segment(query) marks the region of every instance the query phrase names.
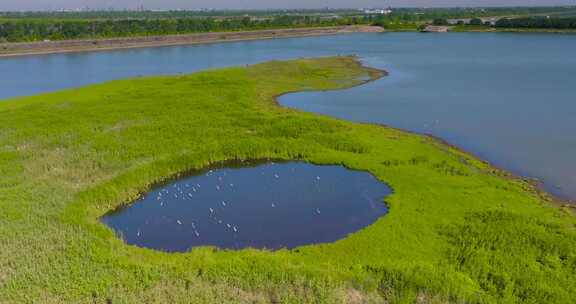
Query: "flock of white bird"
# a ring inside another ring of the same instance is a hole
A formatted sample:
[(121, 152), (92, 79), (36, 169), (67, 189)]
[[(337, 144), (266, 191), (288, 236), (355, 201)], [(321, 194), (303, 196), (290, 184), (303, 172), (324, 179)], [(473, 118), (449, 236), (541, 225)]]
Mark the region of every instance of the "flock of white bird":
[[(173, 192), (169, 191), (170, 187), (167, 187), (157, 192), (156, 199), (160, 206), (160, 207), (164, 207), (171, 198), (185, 200), (192, 200), (195, 193), (198, 193), (202, 187), (199, 183), (194, 184), (190, 183), (175, 183), (171, 188), (175, 191)], [(235, 234), (239, 232), (239, 228), (235, 225), (230, 223), (225, 223), (222, 219), (218, 218), (216, 206), (208, 207), (209, 217), (216, 223), (222, 226), (229, 231)], [(227, 185), (230, 189), (236, 186), (232, 183), (225, 185), (223, 183), (223, 177), (227, 176), (227, 172), (223, 172), (222, 176), (218, 176), (218, 181), (222, 184), (218, 184), (214, 187), (218, 191), (222, 191)], [(197, 225), (193, 220), (190, 224), (192, 228), (194, 237), (200, 237)], [(185, 224), (184, 220), (178, 219), (174, 222), (178, 225), (183, 225)], [(225, 201), (220, 201), (220, 205), (224, 208), (230, 205)], [(316, 208), (313, 212), (319, 216), (321, 213), (320, 209)], [(142, 230), (137, 230), (137, 237), (142, 237)], [(206, 173), (206, 176), (211, 176), (215, 172), (211, 170)], [(272, 202), (270, 207), (276, 208), (278, 203)], [(273, 175), (275, 179), (280, 179), (280, 175), (276, 173)], [(321, 180), (320, 176), (316, 176), (315, 182), (319, 182)]]

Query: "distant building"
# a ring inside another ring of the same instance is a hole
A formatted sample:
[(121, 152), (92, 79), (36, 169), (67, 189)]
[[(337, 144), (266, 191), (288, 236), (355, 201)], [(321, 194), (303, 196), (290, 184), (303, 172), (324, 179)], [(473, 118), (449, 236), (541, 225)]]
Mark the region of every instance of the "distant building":
[(341, 16), (333, 14), (330, 15), (322, 16), (319, 17), (320, 20), (332, 20), (341, 19)]
[(444, 33), (449, 31), (449, 27), (447, 26), (440, 26), (428, 25), (421, 31), (424, 32), (442, 32)]
[(389, 15), (393, 13), (393, 10), (390, 8), (386, 8), (388, 9), (362, 9), (362, 10), (364, 14), (375, 15)]
[(501, 19), (503, 18), (501, 17), (490, 17), (488, 18), (481, 18), (484, 23), (493, 26)]
[(463, 18), (459, 19), (447, 19), (448, 24), (452, 25), (467, 24), (469, 23), (471, 19), (469, 18)]

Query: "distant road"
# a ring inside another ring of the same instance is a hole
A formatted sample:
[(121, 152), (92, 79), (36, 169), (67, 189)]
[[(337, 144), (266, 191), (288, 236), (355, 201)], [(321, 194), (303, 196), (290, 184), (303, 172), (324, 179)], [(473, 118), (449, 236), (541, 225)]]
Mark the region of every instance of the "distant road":
[(154, 36), (98, 39), (53, 41), (21, 43), (6, 43), (0, 44), (0, 57), (44, 54), (89, 51), (96, 51), (116, 49), (193, 44), (209, 43), (229, 41), (281, 38), (310, 36), (331, 35), (343, 33), (364, 32), (381, 32), (385, 30), (381, 27), (367, 26), (339, 26), (333, 27), (299, 28), (233, 32), (218, 32), (176, 35)]

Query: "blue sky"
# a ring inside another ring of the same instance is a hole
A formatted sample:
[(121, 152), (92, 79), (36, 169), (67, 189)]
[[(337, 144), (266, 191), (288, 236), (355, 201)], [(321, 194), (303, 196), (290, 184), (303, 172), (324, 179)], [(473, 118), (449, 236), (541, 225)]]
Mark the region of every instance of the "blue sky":
[(258, 8), (319, 8), (323, 7), (340, 8), (372, 7), (395, 6), (409, 7), (411, 6), (426, 7), (449, 6), (513, 6), (518, 5), (525, 6), (548, 5), (576, 5), (576, 0), (288, 0), (165, 0), (0, 0), (0, 10), (39, 10), (69, 8), (106, 8), (110, 7), (119, 8), (135, 8), (141, 4), (150, 9), (167, 9), (228, 8), (235, 9)]

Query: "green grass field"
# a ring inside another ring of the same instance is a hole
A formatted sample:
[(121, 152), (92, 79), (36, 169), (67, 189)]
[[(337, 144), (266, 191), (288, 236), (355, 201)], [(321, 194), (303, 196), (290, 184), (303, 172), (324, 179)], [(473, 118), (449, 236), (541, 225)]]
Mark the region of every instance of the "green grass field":
[[(200, 72), (191, 75), (129, 79), (0, 102), (0, 303), (384, 303), (528, 303), (570, 303), (576, 296), (576, 219), (568, 210), (556, 207), (536, 192), (532, 186), (432, 138), (379, 126), (353, 123), (278, 107), (273, 97), (291, 91), (344, 89), (384, 75), (378, 71), (361, 66), (354, 57), (334, 57), (277, 62)], [(98, 218), (110, 210), (131, 201), (152, 184), (188, 170), (231, 159), (257, 159), (266, 157), (303, 160), (323, 164), (341, 164), (354, 169), (370, 171), (395, 191), (386, 201), (391, 211), (376, 223), (335, 243), (272, 252), (259, 250), (228, 251), (202, 247), (187, 253), (170, 254), (125, 245)]]

